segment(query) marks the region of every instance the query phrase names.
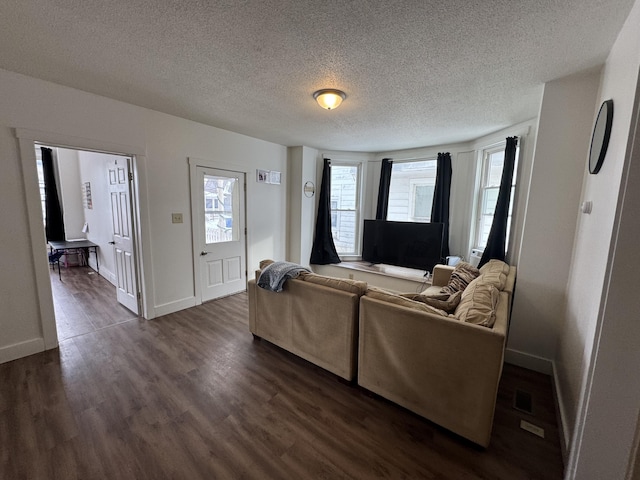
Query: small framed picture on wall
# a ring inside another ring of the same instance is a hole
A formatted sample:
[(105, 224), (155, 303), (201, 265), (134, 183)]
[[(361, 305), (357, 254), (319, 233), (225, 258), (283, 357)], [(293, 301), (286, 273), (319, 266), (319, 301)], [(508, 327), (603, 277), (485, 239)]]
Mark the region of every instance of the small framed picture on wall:
[(262, 170), (258, 169), (256, 172), (256, 181), (259, 183), (268, 183), (269, 181), (269, 174), (270, 172), (266, 170)]

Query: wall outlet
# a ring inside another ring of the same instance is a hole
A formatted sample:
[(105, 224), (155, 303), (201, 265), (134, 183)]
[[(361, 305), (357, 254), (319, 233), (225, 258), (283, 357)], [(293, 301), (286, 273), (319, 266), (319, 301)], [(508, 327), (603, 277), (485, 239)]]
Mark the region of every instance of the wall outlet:
[(183, 217), (182, 213), (172, 213), (172, 223), (176, 224), (177, 223), (183, 223)]
[(532, 424), (524, 420), (521, 420), (520, 425), (521, 428), (542, 438), (544, 438), (544, 429), (535, 425)]

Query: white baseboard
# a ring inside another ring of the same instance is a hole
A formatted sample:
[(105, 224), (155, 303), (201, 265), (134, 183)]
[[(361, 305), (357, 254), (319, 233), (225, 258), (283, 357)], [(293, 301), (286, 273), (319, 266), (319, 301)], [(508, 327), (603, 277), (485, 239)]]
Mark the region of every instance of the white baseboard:
[[(101, 266), (99, 274), (101, 276), (111, 283), (111, 284), (115, 286), (117, 285), (116, 281), (116, 277), (115, 273), (108, 269), (103, 266)], [(96, 262), (90, 258), (88, 264), (88, 266), (98, 273), (96, 267)]]
[(165, 315), (189, 308), (197, 305), (195, 297), (190, 297), (156, 306), (154, 308), (154, 315), (149, 318), (153, 318)]
[(541, 373), (548, 375), (553, 375), (553, 363), (551, 360), (523, 352), (507, 348), (505, 351), (505, 362)]
[(560, 382), (558, 376), (555, 362), (553, 362), (553, 388), (554, 398), (556, 403), (557, 415), (559, 418), (559, 424), (558, 426), (560, 430), (561, 448), (565, 468), (568, 463), (569, 447), (571, 439), (570, 434), (571, 430), (568, 426), (568, 421), (563, 399), (562, 389), (560, 387)]
[(45, 349), (45, 343), (43, 338), (35, 338), (30, 340), (29, 340), (6, 346), (0, 348), (0, 363), (4, 363), (37, 353), (43, 352)]

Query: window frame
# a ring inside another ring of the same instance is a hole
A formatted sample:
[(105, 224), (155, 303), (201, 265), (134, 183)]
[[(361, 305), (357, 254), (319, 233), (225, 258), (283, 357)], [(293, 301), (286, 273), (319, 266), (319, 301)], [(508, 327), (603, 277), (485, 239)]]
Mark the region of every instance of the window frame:
[[(354, 251), (350, 252), (339, 252), (335, 236), (333, 239), (338, 254), (342, 260), (356, 260), (360, 258), (362, 246), (362, 222), (363, 186), (362, 184), (364, 176), (363, 172), (364, 168), (363, 162), (358, 160), (339, 159), (335, 160), (331, 159), (331, 192), (334, 193), (334, 183), (333, 179), (334, 167), (345, 167), (356, 168), (355, 190), (355, 205), (353, 209), (345, 208), (339, 205), (334, 208), (334, 203), (331, 197), (329, 200), (330, 206), (329, 212), (331, 220), (335, 218), (337, 224), (343, 212), (354, 213), (354, 228), (353, 237)], [(334, 221), (331, 222), (332, 236), (334, 236), (333, 229)]]
[[(473, 234), (472, 249), (482, 251), (486, 248), (486, 244), (480, 245), (481, 233), (481, 227), (484, 215), (485, 205), (485, 191), (497, 189), (499, 191), (500, 185), (496, 186), (487, 186), (489, 175), (489, 160), (491, 155), (506, 150), (506, 140), (479, 149), (478, 161), (479, 181), (477, 184), (475, 199), (475, 217), (473, 225)], [(514, 211), (514, 203), (516, 199), (517, 181), (517, 176), (520, 157), (520, 143), (518, 143), (516, 150), (515, 164), (511, 187), (509, 211), (507, 224), (506, 253), (510, 250), (510, 241)], [(491, 216), (493, 222), (493, 213)]]

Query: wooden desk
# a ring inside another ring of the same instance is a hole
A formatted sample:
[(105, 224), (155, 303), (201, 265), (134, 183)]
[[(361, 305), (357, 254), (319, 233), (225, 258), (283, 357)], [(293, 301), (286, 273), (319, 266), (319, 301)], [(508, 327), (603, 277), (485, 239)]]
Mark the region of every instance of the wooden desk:
[[(77, 240), (73, 241), (48, 241), (52, 253), (59, 252), (66, 254), (82, 252), (81, 253), (88, 263), (88, 258), (91, 251), (95, 254), (96, 262), (96, 269), (99, 274), (99, 267), (97, 251), (98, 245), (88, 240)], [(60, 269), (59, 267), (59, 278), (61, 278)]]

